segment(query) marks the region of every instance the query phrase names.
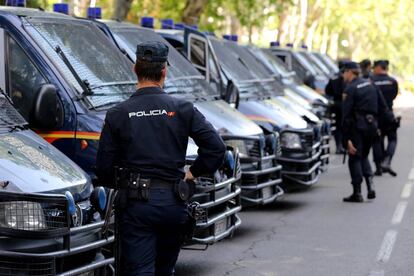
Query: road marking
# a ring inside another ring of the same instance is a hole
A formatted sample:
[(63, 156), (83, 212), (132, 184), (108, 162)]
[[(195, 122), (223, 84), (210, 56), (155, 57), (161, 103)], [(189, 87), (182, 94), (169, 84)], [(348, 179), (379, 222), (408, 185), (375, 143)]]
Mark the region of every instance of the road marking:
[(396, 208), (391, 221), (392, 225), (395, 225), (400, 224), (404, 216), (405, 211), (408, 203), (406, 201), (402, 201), (400, 202), (399, 202)]
[(404, 186), (401, 194), (401, 198), (406, 199), (408, 199), (410, 197), (412, 190), (412, 182), (407, 182)]
[(379, 262), (386, 263), (390, 258), (396, 239), (397, 235), (397, 231), (393, 230), (388, 230), (386, 233), (384, 238), (380, 249), (377, 256), (377, 262)]
[(382, 270), (378, 271), (371, 271), (368, 276), (384, 276), (385, 274), (386, 273)]
[(409, 175), (408, 179), (410, 180), (414, 180), (414, 167), (413, 167), (410, 172)]

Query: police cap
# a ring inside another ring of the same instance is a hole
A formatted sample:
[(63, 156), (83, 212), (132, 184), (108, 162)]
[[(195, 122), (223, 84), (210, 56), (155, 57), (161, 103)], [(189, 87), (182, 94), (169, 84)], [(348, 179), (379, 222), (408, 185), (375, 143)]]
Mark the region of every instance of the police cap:
[(360, 68), (359, 64), (353, 61), (349, 61), (344, 63), (343, 68), (345, 70), (359, 70)]
[(389, 64), (389, 61), (387, 60), (377, 60), (375, 61), (374, 62), (374, 67), (381, 66), (383, 68), (387, 68)]
[(138, 44), (136, 54), (137, 60), (144, 60), (148, 62), (167, 62), (168, 58), (169, 49), (167, 45), (161, 42), (155, 41), (148, 41), (150, 42), (146, 42)]

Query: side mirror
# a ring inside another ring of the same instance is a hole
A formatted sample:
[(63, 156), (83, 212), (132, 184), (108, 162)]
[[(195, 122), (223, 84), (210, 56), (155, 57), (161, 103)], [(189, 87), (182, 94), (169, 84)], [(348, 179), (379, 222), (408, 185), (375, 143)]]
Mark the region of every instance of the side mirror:
[(57, 90), (55, 86), (51, 84), (44, 84), (39, 90), (35, 98), (34, 102), (33, 111), (30, 122), (35, 128), (44, 129), (50, 130), (51, 129), (59, 128), (63, 126), (63, 109), (60, 101), (57, 94)]

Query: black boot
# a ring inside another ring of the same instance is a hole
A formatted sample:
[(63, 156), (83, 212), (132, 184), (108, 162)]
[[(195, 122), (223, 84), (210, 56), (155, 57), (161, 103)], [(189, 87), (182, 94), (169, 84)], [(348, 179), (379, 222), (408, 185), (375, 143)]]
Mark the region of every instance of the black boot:
[(397, 175), (397, 174), (391, 167), (391, 158), (390, 156), (386, 156), (381, 164), (382, 171), (385, 173), (389, 173), (391, 176), (396, 177)]
[(346, 202), (355, 202), (360, 203), (364, 201), (361, 192), (361, 186), (359, 185), (353, 185), (354, 190), (352, 195), (351, 195), (348, 197), (343, 198), (343, 201)]
[(376, 170), (374, 174), (377, 176), (382, 176), (383, 171), (381, 165), (381, 163), (379, 162), (375, 162), (376, 168)]
[(366, 180), (367, 190), (368, 194), (367, 192), (367, 198), (370, 199), (375, 199), (376, 197), (376, 193), (374, 187), (373, 178), (371, 177), (366, 177), (365, 180)]

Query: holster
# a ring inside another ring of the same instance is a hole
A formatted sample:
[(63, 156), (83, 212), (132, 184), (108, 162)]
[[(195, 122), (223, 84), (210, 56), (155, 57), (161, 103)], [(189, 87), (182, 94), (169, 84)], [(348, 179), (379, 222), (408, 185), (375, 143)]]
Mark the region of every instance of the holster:
[(179, 199), (186, 202), (187, 201), (194, 195), (195, 191), (195, 182), (193, 181), (189, 181), (179, 180), (174, 186), (174, 192), (178, 198)]
[(149, 197), (149, 193), (151, 186), (151, 180), (146, 178), (142, 178), (140, 174), (136, 172), (123, 168), (118, 169), (116, 180), (117, 180), (117, 187), (120, 192), (120, 196), (119, 200), (121, 205), (124, 205), (125, 201), (129, 200), (133, 200), (148, 201)]

